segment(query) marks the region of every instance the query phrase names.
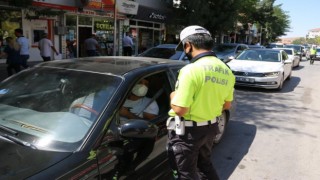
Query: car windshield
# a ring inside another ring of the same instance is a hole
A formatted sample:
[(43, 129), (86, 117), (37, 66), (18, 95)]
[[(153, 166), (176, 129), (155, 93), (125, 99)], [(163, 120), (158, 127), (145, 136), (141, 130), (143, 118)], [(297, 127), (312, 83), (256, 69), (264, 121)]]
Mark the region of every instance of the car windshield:
[(279, 51), (255, 50), (249, 49), (251, 50), (246, 50), (241, 53), (236, 59), (239, 60), (243, 60), (258, 61), (275, 62), (280, 62), (280, 53)]
[(173, 48), (158, 48), (154, 47), (156, 48), (152, 48), (148, 50), (147, 50), (139, 55), (140, 56), (147, 57), (162, 58), (166, 59), (179, 60), (183, 52), (181, 51), (177, 51)]
[(21, 138), (25, 136), (27, 140), (32, 137), (32, 143), (38, 148), (45, 148), (63, 149), (69, 146), (65, 144), (78, 144), (82, 142), (85, 136), (96, 121), (103, 110), (119, 86), (122, 81), (120, 77), (109, 75), (61, 69), (43, 68), (38, 67), (21, 73), (5, 81), (0, 84), (0, 125), (4, 126), (13, 130), (19, 132)]
[(287, 45), (284, 46), (287, 48), (293, 48), (295, 51), (300, 52), (301, 52), (301, 46)]
[(292, 50), (286, 49), (283, 50), (289, 55), (293, 55)]
[(235, 51), (236, 46), (232, 45), (220, 44), (222, 45), (219, 45), (213, 48), (213, 51), (216, 53), (223, 53), (221, 52), (226, 53), (230, 53)]
[(285, 46), (281, 44), (270, 44), (266, 47), (271, 48), (282, 48)]

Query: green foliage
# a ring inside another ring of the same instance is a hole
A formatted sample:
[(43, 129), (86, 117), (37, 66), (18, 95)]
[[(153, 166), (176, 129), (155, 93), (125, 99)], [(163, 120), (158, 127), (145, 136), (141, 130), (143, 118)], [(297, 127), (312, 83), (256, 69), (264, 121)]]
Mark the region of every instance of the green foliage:
[(288, 31), (290, 22), (289, 17), (281, 8), (281, 5), (275, 6), (274, 5), (275, 0), (181, 0), (181, 2), (175, 10), (177, 19), (174, 23), (184, 26), (193, 25), (195, 24), (206, 27), (212, 34), (216, 35), (222, 33), (226, 34), (235, 31), (238, 23), (244, 24), (242, 28), (248, 30), (248, 24), (254, 24), (265, 29), (265, 35), (268, 42), (274, 41), (278, 37), (285, 34)]
[(9, 5), (19, 7), (25, 8), (32, 5), (33, 0), (9, 0)]
[(266, 25), (268, 28), (269, 34), (269, 38), (270, 42), (276, 41), (279, 36), (285, 35), (285, 31), (286, 33), (288, 31), (290, 26), (289, 27), (290, 22), (289, 17), (281, 8), (281, 5), (276, 5), (278, 6), (274, 6), (273, 10), (273, 14), (271, 19), (266, 23)]
[(317, 38), (310, 38), (306, 39), (308, 45), (309, 44), (313, 44), (320, 45), (320, 37), (315, 37)]
[(292, 41), (292, 44), (306, 44), (306, 39), (302, 37), (303, 38), (299, 38)]

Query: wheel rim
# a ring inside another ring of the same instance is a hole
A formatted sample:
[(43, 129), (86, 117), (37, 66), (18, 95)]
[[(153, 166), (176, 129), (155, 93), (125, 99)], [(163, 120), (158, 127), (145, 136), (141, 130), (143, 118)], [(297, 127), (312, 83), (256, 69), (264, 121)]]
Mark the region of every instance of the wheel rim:
[(224, 111), (220, 117), (219, 117), (220, 119), (218, 123), (219, 133), (215, 136), (214, 141), (214, 143), (219, 143), (222, 138), (225, 131), (227, 119), (226, 114)]

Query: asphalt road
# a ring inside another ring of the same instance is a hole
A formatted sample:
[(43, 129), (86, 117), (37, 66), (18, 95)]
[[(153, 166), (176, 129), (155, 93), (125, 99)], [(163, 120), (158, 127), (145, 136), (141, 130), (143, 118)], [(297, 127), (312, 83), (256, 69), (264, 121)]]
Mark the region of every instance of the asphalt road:
[(221, 143), (214, 148), (212, 160), (222, 180), (240, 180), (320, 180), (320, 141), (319, 137), (320, 131), (320, 116), (319, 112), (320, 108), (320, 61), (315, 61), (314, 65), (310, 65), (309, 62), (304, 60), (300, 63), (300, 67), (294, 69), (291, 80), (285, 82), (284, 87), (281, 91), (246, 88), (236, 88), (237, 105), (237, 112), (235, 117), (230, 121), (224, 138)]

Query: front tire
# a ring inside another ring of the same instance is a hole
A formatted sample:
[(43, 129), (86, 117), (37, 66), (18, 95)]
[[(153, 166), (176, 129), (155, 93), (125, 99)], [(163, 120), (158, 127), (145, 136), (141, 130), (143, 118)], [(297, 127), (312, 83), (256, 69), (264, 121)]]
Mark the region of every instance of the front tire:
[(218, 118), (220, 119), (218, 122), (219, 133), (214, 137), (214, 144), (218, 144), (221, 140), (225, 133), (226, 127), (228, 121), (227, 112), (223, 111), (222, 115)]
[(282, 90), (284, 81), (284, 75), (282, 75), (279, 85), (277, 89), (277, 90), (281, 91), (279, 90)]

